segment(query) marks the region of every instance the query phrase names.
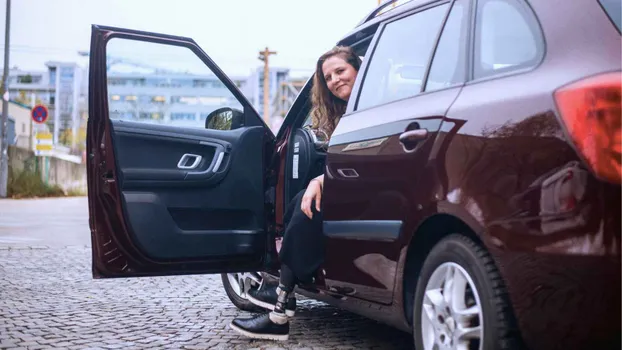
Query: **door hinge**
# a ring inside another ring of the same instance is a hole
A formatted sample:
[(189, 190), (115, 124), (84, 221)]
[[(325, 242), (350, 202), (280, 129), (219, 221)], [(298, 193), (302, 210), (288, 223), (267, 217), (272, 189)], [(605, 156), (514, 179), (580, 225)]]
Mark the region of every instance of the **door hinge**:
[(102, 178), (103, 182), (107, 184), (115, 182), (112, 170), (108, 170), (102, 174)]

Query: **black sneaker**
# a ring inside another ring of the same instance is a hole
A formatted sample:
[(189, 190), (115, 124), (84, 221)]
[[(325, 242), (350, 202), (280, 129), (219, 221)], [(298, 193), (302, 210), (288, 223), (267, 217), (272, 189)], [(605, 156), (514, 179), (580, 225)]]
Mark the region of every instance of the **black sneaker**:
[[(267, 285), (266, 287), (262, 286), (262, 288), (255, 290), (251, 290), (247, 293), (247, 297), (249, 301), (256, 305), (271, 311), (273, 311), (276, 304), (278, 296), (277, 291), (277, 286)], [(296, 300), (292, 291), (291, 297), (289, 298), (285, 308), (285, 312), (287, 316), (292, 317), (295, 315), (296, 304)]]
[[(268, 313), (266, 314), (260, 315), (253, 318), (245, 319), (235, 319), (230, 323), (230, 328), (239, 333), (247, 337), (255, 339), (264, 339), (282, 341), (287, 341), (289, 334), (289, 322), (285, 316), (280, 316), (270, 315), (274, 313)], [(281, 324), (274, 322), (271, 317), (280, 318), (284, 319), (285, 323)]]

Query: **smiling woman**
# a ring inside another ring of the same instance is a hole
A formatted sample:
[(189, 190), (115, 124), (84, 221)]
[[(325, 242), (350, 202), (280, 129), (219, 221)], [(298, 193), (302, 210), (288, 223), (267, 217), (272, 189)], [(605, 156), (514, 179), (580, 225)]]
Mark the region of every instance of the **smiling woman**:
[(327, 52), (318, 59), (312, 91), (312, 100), (313, 108), (311, 112), (313, 124), (313, 128), (330, 137), (336, 126), (340, 118), (345, 112), (350, 95), (358, 72), (362, 62), (360, 58), (352, 48), (338, 46)]

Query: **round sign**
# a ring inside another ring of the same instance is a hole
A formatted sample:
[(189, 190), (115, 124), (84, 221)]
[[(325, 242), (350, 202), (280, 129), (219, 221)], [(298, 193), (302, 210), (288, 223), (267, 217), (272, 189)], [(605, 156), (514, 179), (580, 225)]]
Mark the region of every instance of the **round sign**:
[(31, 113), (32, 120), (36, 123), (43, 123), (47, 120), (48, 116), (48, 110), (46, 106), (42, 105), (36, 105), (36, 106), (32, 108)]

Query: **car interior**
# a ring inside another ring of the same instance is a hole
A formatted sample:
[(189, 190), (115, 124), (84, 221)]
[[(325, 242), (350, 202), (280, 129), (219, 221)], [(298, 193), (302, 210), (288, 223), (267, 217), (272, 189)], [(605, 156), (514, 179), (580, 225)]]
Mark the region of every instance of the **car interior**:
[[(294, 123), (292, 127), (293, 132), (289, 135), (285, 172), (286, 184), (284, 197), (285, 203), (289, 203), (296, 195), (305, 188), (312, 179), (324, 173), (325, 162), (328, 145), (327, 137), (321, 132), (316, 131), (311, 128), (312, 123), (311, 114), (311, 104), (310, 100), (312, 84), (312, 80), (301, 90), (299, 98), (307, 101), (294, 118)], [(368, 37), (355, 45), (351, 45), (357, 54), (363, 59), (369, 45), (372, 37)]]

